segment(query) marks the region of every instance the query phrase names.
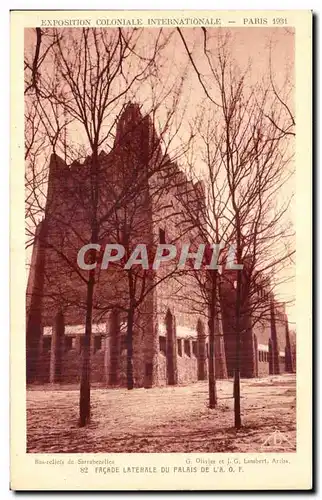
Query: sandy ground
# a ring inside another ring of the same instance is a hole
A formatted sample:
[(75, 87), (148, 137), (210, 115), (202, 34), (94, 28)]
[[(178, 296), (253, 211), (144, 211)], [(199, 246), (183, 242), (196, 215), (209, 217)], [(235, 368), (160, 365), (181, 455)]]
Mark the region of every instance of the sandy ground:
[(241, 386), (242, 400), (242, 429), (236, 431), (233, 426), (233, 402), (232, 395), (233, 385), (231, 380), (217, 381), (218, 407), (212, 410), (208, 408), (208, 388), (206, 382), (200, 382), (184, 387), (169, 387), (128, 391), (124, 389), (107, 389), (97, 388), (92, 390), (92, 420), (87, 428), (78, 428), (78, 388), (60, 388), (36, 387), (27, 391), (27, 448), (29, 452), (55, 453), (62, 452), (127, 452), (274, 452), (278, 451), (285, 452), (295, 451), (296, 435), (296, 398), (295, 375), (285, 374), (259, 379), (242, 380)]

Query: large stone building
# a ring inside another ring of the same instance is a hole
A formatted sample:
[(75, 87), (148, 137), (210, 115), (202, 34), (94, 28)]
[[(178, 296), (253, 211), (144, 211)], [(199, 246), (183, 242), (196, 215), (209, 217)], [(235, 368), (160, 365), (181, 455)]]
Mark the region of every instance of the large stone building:
[[(50, 160), (45, 214), (36, 231), (27, 289), (27, 321), (26, 319), (27, 382), (79, 382), (85, 326), (88, 272), (77, 266), (77, 254), (82, 246), (93, 241), (93, 221), (96, 221), (97, 242), (103, 250), (105, 243), (121, 242), (128, 252), (138, 243), (146, 244), (150, 255), (155, 255), (156, 243), (175, 243), (178, 248), (184, 242), (197, 242), (197, 234), (183, 215), (188, 203), (196, 211), (205, 200), (203, 184), (192, 184), (175, 163), (163, 152), (150, 117), (142, 116), (137, 105), (129, 104), (119, 119), (114, 146), (108, 155), (103, 150), (96, 159), (89, 157), (81, 163), (75, 161), (69, 166), (54, 153)], [(113, 386), (126, 384), (126, 366), (128, 342), (127, 332), (129, 305), (134, 303), (133, 354), (134, 385), (138, 387), (151, 387), (155, 385), (185, 383), (206, 379), (208, 366), (208, 306), (202, 299), (196, 280), (190, 272), (175, 273), (170, 262), (156, 271), (151, 269), (135, 271), (131, 279), (120, 264), (103, 269), (99, 264), (95, 271), (95, 284), (93, 298), (91, 361), (91, 381)], [(270, 315), (254, 326), (249, 316), (242, 343), (241, 374), (246, 377), (294, 370), (286, 312), (270, 297)], [(229, 377), (233, 374), (236, 348), (231, 307), (234, 297), (233, 276), (231, 280), (222, 280), (221, 292), (222, 328), (218, 327), (216, 342), (216, 366), (218, 374), (223, 373), (218, 367), (225, 360)]]
[[(275, 300), (269, 286), (258, 279), (247, 283), (247, 264), (244, 264), (242, 279), (245, 295), (242, 300), (240, 363), (241, 377), (248, 378), (295, 371), (295, 347), (296, 341), (294, 332), (289, 332), (288, 321), (284, 303), (280, 303)], [(225, 350), (228, 376), (233, 376), (236, 359), (235, 311), (236, 297), (236, 272), (227, 270), (221, 281), (221, 302), (223, 329), (225, 341)]]

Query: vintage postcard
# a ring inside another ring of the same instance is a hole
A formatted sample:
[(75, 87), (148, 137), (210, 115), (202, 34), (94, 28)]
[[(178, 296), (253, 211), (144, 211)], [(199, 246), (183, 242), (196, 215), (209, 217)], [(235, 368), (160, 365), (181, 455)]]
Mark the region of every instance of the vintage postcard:
[(11, 489), (18, 490), (303, 490), (312, 489), (312, 409), (311, 208), (312, 172), (311, 157), (312, 13), (308, 11), (12, 11), (11, 18)]

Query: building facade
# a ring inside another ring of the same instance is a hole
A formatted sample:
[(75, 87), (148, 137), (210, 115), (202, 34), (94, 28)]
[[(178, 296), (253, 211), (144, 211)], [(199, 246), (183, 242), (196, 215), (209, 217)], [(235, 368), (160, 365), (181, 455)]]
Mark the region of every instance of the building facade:
[[(183, 215), (188, 203), (196, 211), (205, 198), (202, 184), (193, 184), (162, 149), (154, 127), (149, 117), (142, 115), (137, 105), (129, 104), (121, 115), (117, 127), (114, 146), (108, 155), (102, 150), (97, 158), (89, 157), (81, 162), (74, 161), (70, 166), (55, 154), (50, 159), (45, 214), (36, 231), (27, 289), (26, 334), (27, 382), (56, 383), (77, 383), (80, 378), (88, 293), (88, 271), (81, 270), (77, 263), (77, 255), (82, 246), (93, 241), (93, 234), (103, 251), (105, 243), (120, 243), (129, 251), (139, 243), (145, 244), (151, 255), (155, 255), (157, 243), (174, 243), (179, 247), (184, 242), (196, 242), (197, 234)], [(202, 301), (196, 281), (190, 272), (177, 274), (168, 262), (157, 271), (150, 269), (138, 271), (131, 277), (121, 265), (112, 265), (107, 270), (97, 265), (93, 298), (91, 361), (91, 381), (110, 386), (125, 386), (128, 346), (128, 328), (130, 311), (134, 316), (132, 337), (134, 386), (139, 387), (184, 384), (207, 379), (209, 350), (208, 331), (208, 304)], [(248, 317), (248, 325), (243, 334), (241, 376), (249, 377), (294, 370), (286, 315), (271, 298), (270, 314), (259, 328)], [(231, 307), (234, 299), (234, 288), (225, 281), (221, 287), (221, 320), (218, 324), (216, 339), (216, 372), (225, 373), (218, 365), (225, 362), (229, 376), (233, 376), (236, 347)]]

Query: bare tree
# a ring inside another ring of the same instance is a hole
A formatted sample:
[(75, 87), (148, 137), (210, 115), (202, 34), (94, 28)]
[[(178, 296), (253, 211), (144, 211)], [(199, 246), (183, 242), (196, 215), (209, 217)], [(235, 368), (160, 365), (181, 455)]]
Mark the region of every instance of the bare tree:
[[(273, 49), (272, 44), (270, 44), (269, 51), (269, 89), (273, 96), (274, 101), (277, 105), (267, 110), (266, 117), (277, 129), (282, 135), (295, 137), (295, 126), (296, 126), (294, 113), (292, 109), (294, 105), (293, 99), (294, 93), (294, 86), (292, 83), (292, 75), (286, 72), (283, 85), (279, 86), (277, 85), (273, 65)], [(294, 31), (290, 33), (294, 38)], [(277, 116), (276, 111), (276, 107), (279, 111)], [(283, 120), (281, 120), (281, 114), (283, 114)]]
[(55, 33), (50, 29), (43, 29), (38, 27), (27, 31), (32, 31), (36, 42), (32, 46), (32, 50), (25, 53), (24, 65), (25, 87), (24, 91), (26, 96), (32, 94), (37, 96), (42, 94), (42, 92), (39, 83), (41, 77), (41, 73), (44, 68), (54, 46), (57, 42), (57, 32)]
[[(60, 183), (60, 192), (46, 194), (46, 212), (55, 218), (55, 224), (67, 230), (56, 231), (56, 244), (49, 244), (58, 257), (63, 260), (66, 266), (86, 287), (86, 303), (82, 304), (79, 293), (75, 292), (75, 302), (84, 306), (86, 313), (80, 397), (80, 425), (87, 425), (90, 417), (90, 351), (93, 314), (95, 307), (95, 287), (99, 280), (97, 270), (93, 268), (85, 273), (78, 268), (72, 257), (82, 244), (90, 243), (95, 246), (105, 240), (107, 230), (111, 232), (111, 221), (129, 206), (135, 206), (146, 197), (150, 179), (155, 175), (161, 176), (168, 163), (167, 148), (161, 153), (160, 138), (155, 151), (156, 140), (150, 135), (146, 140), (152, 144), (138, 144), (147, 150), (147, 158), (129, 165), (130, 156), (127, 146), (133, 138), (146, 141), (142, 134), (142, 122), (146, 123), (147, 117), (141, 118), (133, 124), (119, 124), (115, 130), (118, 115), (130, 97), (135, 96), (138, 86), (144, 82), (153, 89), (152, 109), (156, 114), (162, 100), (173, 94), (174, 98), (166, 117), (163, 132), (169, 142), (170, 123), (175, 122), (180, 125), (180, 120), (175, 112), (180, 92), (181, 81), (165, 89), (161, 84), (162, 92), (155, 101), (158, 91), (157, 64), (159, 56), (168, 40), (159, 29), (147, 56), (141, 49), (141, 30), (74, 30), (55, 31), (54, 42), (51, 49), (54, 79), (44, 77), (37, 83), (41, 100), (42, 121), (52, 115), (56, 118), (56, 127), (52, 126), (50, 119), (46, 119), (45, 133), (55, 128), (57, 141), (52, 143), (54, 154), (57, 143), (62, 147), (66, 157), (75, 157), (71, 168), (67, 170), (56, 154), (52, 158), (53, 172), (63, 176), (65, 181)], [(70, 124), (77, 129), (88, 155), (82, 169), (78, 169), (81, 153), (80, 148), (67, 146), (72, 141)], [(119, 170), (115, 172), (115, 164), (106, 166), (105, 153), (100, 152), (103, 145), (111, 148)], [(97, 252), (93, 249), (89, 253), (89, 264), (96, 264)], [(59, 116), (64, 117), (65, 137), (57, 121)], [(149, 289), (144, 285), (140, 293), (141, 303)], [(55, 297), (64, 297), (60, 290), (56, 290)], [(80, 220), (80, 207), (86, 208)], [(102, 309), (111, 309), (114, 304), (106, 305)], [(128, 273), (130, 285), (133, 273)], [(59, 205), (64, 196), (67, 202)], [(129, 315), (133, 314), (133, 308), (129, 307)], [(123, 231), (122, 238), (130, 235)], [(68, 218), (65, 205), (68, 205)], [(129, 329), (132, 321), (128, 321)]]
[[(245, 319), (250, 313), (254, 321), (263, 315), (263, 305), (259, 299), (248, 302), (258, 283), (259, 279), (264, 280), (265, 286), (276, 287), (280, 269), (291, 260), (293, 253), (291, 246), (292, 232), (287, 223), (287, 212), (290, 201), (289, 196), (284, 203), (280, 203), (278, 195), (292, 173), (291, 162), (293, 154), (289, 141), (289, 113), (285, 112), (285, 104), (276, 91), (271, 92), (272, 80), (254, 83), (250, 80), (251, 66), (242, 71), (229, 52), (229, 39), (219, 37), (215, 50), (207, 30), (203, 29), (203, 49), (210, 75), (206, 81), (199, 71), (182, 33), (179, 33), (192, 64), (205, 91), (207, 106), (212, 109), (210, 141), (206, 141), (205, 148), (206, 154), (214, 157), (215, 172), (220, 170), (223, 174), (218, 178), (214, 177), (208, 166), (208, 190), (213, 195), (209, 207), (211, 219), (216, 220), (216, 215), (220, 214), (221, 231), (225, 241), (234, 242), (236, 249), (236, 262), (244, 264), (245, 271), (240, 269), (235, 272), (234, 315), (234, 329), (236, 340), (236, 352), (234, 386), (235, 416), (235, 428), (241, 427), (240, 394), (241, 339), (249, 327), (245, 323)], [(211, 226), (211, 242), (216, 234), (216, 227)], [(211, 78), (211, 95), (206, 83)], [(222, 211), (216, 206), (216, 202), (221, 203)], [(205, 127), (209, 127), (209, 120)]]
[[(154, 125), (159, 104), (154, 100), (150, 114), (142, 117), (138, 106), (132, 105), (127, 108), (128, 120), (124, 115), (124, 120), (131, 124), (125, 131), (125, 135), (116, 139), (120, 146), (121, 159), (116, 182), (116, 191), (128, 190), (127, 204), (115, 204), (108, 218), (102, 217), (100, 239), (104, 241), (107, 235), (108, 241), (120, 244), (125, 250), (124, 259), (113, 264), (111, 281), (118, 284), (124, 293), (116, 294), (118, 296), (116, 308), (125, 313), (127, 353), (127, 387), (132, 390), (134, 386), (133, 367), (133, 342), (134, 328), (142, 328), (136, 320), (139, 316), (144, 323), (144, 311), (153, 301), (153, 293), (156, 287), (179, 273), (176, 263), (167, 267), (166, 272), (161, 273), (152, 267), (157, 245), (159, 241), (158, 224), (166, 222), (178, 214), (171, 201), (171, 193), (183, 184), (176, 161), (180, 159), (189, 146), (190, 138), (174, 152), (170, 160), (169, 152), (181, 126), (185, 110), (183, 109), (180, 119), (178, 110), (181, 93), (181, 85), (175, 89), (171, 87), (171, 97), (165, 120), (157, 131)], [(106, 309), (104, 302), (98, 307), (103, 313)], [(124, 262), (128, 263), (125, 267)]]
[(223, 242), (228, 244), (231, 231), (231, 220), (227, 218), (227, 209), (229, 198), (221, 157), (221, 143), (218, 139), (215, 121), (216, 117), (214, 113), (209, 112), (209, 107), (205, 103), (201, 108), (198, 116), (193, 125), (195, 140), (198, 144), (199, 160), (201, 160), (204, 168), (196, 172), (196, 158), (190, 151), (186, 158), (189, 178), (193, 180), (190, 186), (190, 197), (181, 197), (183, 209), (182, 217), (194, 230), (198, 236), (192, 246), (197, 252), (200, 241), (206, 244), (202, 269), (191, 268), (189, 272), (193, 278), (199, 291), (191, 308), (201, 314), (206, 312), (209, 335), (209, 363), (208, 368), (209, 390), (209, 407), (213, 408), (217, 405), (216, 378), (227, 378), (227, 370), (221, 324), (219, 284), (220, 255)]

